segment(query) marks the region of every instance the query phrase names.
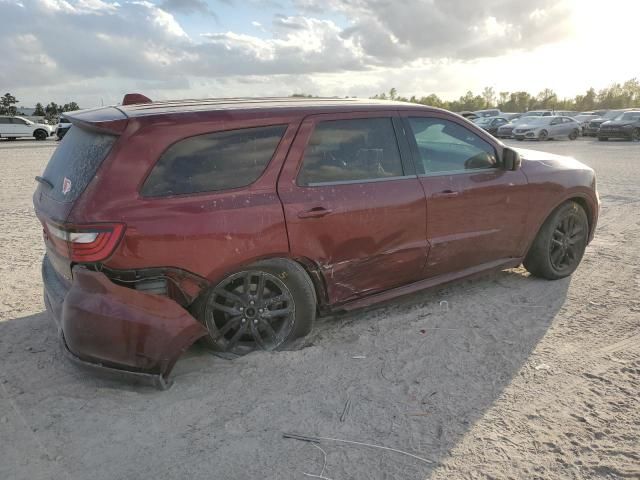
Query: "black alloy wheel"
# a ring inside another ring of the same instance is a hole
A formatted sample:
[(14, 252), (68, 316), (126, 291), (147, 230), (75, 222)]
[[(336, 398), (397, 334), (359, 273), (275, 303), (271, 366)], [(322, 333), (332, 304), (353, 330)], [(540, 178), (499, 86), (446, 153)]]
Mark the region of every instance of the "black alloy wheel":
[(523, 263), (525, 267), (532, 275), (549, 279), (559, 279), (572, 274), (578, 266), (584, 254), (588, 239), (589, 231), (588, 219), (584, 209), (577, 202), (569, 201), (560, 206), (549, 216), (540, 229)]
[(214, 288), (206, 305), (205, 318), (213, 343), (221, 350), (236, 353), (246, 353), (257, 348), (271, 351), (281, 345), (291, 332), (295, 317), (295, 304), (292, 293), (282, 280), (270, 273), (258, 270), (247, 270), (229, 276)]
[(587, 233), (585, 227), (574, 212), (569, 211), (558, 221), (552, 234), (549, 249), (549, 256), (551, 264), (556, 271), (561, 272), (574, 268), (581, 258), (586, 240)]

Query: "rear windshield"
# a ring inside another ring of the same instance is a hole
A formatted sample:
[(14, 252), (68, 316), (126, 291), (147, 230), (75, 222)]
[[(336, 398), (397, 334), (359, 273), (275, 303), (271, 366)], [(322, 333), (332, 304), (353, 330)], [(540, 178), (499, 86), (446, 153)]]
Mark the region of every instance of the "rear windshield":
[(78, 127), (70, 129), (58, 146), (48, 163), (43, 174), (44, 178), (53, 184), (53, 188), (44, 191), (48, 197), (61, 202), (72, 202), (80, 195), (95, 175), (101, 163), (106, 157), (116, 140), (116, 136), (89, 131)]

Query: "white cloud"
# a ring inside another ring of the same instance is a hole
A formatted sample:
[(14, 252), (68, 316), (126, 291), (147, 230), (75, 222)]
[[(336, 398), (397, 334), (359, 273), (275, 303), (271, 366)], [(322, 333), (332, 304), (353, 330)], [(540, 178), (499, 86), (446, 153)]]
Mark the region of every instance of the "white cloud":
[[(451, 97), (471, 88), (512, 83), (511, 91), (532, 80), (545, 83), (548, 73), (544, 67), (545, 58), (531, 53), (571, 37), (576, 16), (579, 0), (529, 0), (525, 2), (494, 0), (471, 2), (464, 0), (417, 0), (406, 7), (390, 0), (293, 0), (297, 10), (274, 16), (270, 24), (247, 18), (247, 31), (230, 30), (212, 22), (210, 33), (194, 34), (180, 20), (184, 14), (215, 15), (206, 0), (119, 0), (0, 0), (2, 15), (1, 43), (7, 46), (0, 57), (0, 88), (18, 94), (25, 104), (37, 101), (76, 101), (85, 106), (118, 101), (126, 91), (142, 91), (154, 98), (232, 95), (278, 95), (302, 92), (330, 95), (370, 95), (394, 86), (405, 95), (437, 93)], [(535, 58), (538, 63), (527, 66), (522, 58)], [(261, 8), (252, 0), (246, 5)], [(572, 55), (592, 54), (579, 50)]]

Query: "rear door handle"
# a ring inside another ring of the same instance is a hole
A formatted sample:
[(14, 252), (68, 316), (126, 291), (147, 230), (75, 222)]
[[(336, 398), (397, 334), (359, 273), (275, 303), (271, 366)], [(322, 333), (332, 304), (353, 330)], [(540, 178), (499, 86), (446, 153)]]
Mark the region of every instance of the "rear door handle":
[(434, 194), (433, 197), (438, 198), (451, 198), (456, 197), (460, 194), (458, 193), (460, 192), (448, 189)]
[(298, 212), (298, 218), (318, 218), (323, 217), (333, 212), (331, 209), (327, 209), (323, 207), (315, 207), (309, 210)]

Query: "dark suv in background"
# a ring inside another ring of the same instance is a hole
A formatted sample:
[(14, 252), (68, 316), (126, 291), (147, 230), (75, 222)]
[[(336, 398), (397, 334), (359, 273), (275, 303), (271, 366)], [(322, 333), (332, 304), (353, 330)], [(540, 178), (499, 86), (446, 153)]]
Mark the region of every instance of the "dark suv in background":
[(275, 350), (310, 331), (317, 314), (366, 306), (477, 273), (523, 265), (534, 275), (552, 280), (570, 275), (577, 267), (596, 226), (599, 207), (594, 171), (575, 160), (529, 150), (519, 154), (461, 116), (439, 109), (404, 103), (349, 99), (219, 99), (152, 102), (140, 95), (128, 95), (121, 106), (66, 113), (73, 125), (51, 157), (34, 194), (35, 213), (42, 223), (46, 253), (43, 263), (45, 303), (59, 325), (62, 341), (72, 360), (101, 371), (118, 372), (166, 386), (171, 369), (182, 352), (200, 337), (216, 350), (236, 355), (257, 349)]
[(583, 133), (584, 136), (589, 136), (594, 137), (598, 136), (598, 132), (601, 126), (604, 122), (612, 120), (629, 109), (619, 109), (617, 110), (609, 110), (604, 113), (600, 118), (592, 119), (584, 126)]
[(634, 141), (640, 141), (640, 110), (635, 111), (627, 111), (619, 115), (612, 120), (604, 122), (600, 127), (598, 133), (598, 140), (605, 141), (611, 138), (622, 138)]

